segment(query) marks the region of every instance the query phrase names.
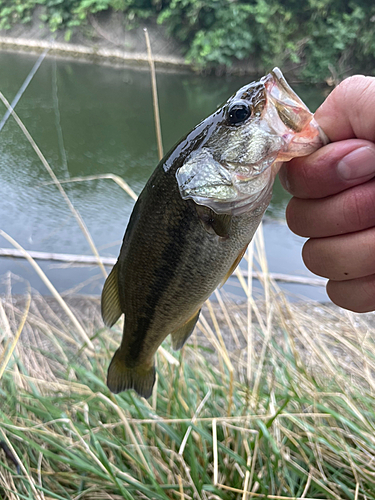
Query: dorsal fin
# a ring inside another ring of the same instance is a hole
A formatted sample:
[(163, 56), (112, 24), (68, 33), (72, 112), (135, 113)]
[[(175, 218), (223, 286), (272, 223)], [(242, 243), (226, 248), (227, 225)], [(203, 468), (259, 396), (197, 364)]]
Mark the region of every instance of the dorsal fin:
[(118, 284), (118, 263), (116, 263), (112, 269), (110, 273), (105, 282), (102, 293), (101, 298), (101, 312), (103, 320), (106, 326), (110, 327), (114, 325), (121, 315), (122, 313), (119, 295)]

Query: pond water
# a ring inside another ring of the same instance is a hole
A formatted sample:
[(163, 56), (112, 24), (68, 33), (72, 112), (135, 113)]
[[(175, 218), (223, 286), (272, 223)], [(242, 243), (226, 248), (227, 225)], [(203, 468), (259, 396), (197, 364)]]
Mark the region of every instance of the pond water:
[[(85, 176), (112, 173), (121, 176), (138, 195), (157, 162), (157, 154), (149, 73), (145, 70), (119, 68), (67, 61), (46, 57), (16, 108), (18, 114), (43, 153), (58, 178), (62, 180)], [(91, 255), (90, 247), (58, 190), (50, 184), (51, 178), (14, 120), (10, 118), (1, 132), (0, 141), (0, 227), (26, 249), (47, 252), (82, 254)], [(237, 89), (249, 81), (249, 77), (205, 77), (187, 73), (170, 73), (158, 71), (157, 78), (164, 149), (166, 151), (202, 119), (211, 113)], [(84, 220), (101, 255), (116, 257), (134, 201), (111, 180), (92, 180), (63, 184), (66, 192)], [(284, 222), (284, 210), (289, 197), (277, 181), (264, 228), (266, 248), (270, 271), (301, 276), (312, 276), (305, 268), (300, 256), (303, 240), (290, 232)], [(39, 264), (60, 292), (71, 290), (82, 293), (100, 294), (103, 279), (98, 267), (68, 267), (45, 262)], [(36, 60), (36, 56), (8, 53), (0, 53), (0, 89), (9, 101), (13, 99)], [(40, 293), (49, 293), (26, 260), (0, 258), (0, 277), (9, 271), (20, 277), (20, 282), (15, 281), (15, 294), (25, 290), (25, 279)], [(323, 100), (323, 93), (312, 87), (294, 86), (297, 91), (313, 111)], [(325, 300), (326, 296), (323, 286), (318, 288), (298, 285), (284, 285), (287, 290), (319, 300)], [(0, 104), (0, 119), (7, 110)], [(3, 238), (0, 247), (12, 246)]]

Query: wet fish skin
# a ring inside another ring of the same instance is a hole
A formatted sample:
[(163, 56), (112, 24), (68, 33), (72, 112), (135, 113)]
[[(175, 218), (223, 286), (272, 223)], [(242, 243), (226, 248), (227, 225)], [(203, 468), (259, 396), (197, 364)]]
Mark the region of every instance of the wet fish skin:
[[(124, 312), (125, 318), (122, 341), (109, 366), (107, 384), (111, 391), (117, 393), (127, 389), (135, 389), (138, 394), (147, 398), (151, 395), (155, 379), (154, 354), (167, 335), (172, 334), (172, 345), (179, 349), (190, 335), (198, 318), (201, 306), (219, 284), (223, 282), (236, 266), (253, 236), (270, 201), (277, 157), (283, 146), (278, 132), (274, 134), (262, 116), (268, 100), (263, 84), (253, 82), (236, 93), (227, 103), (197, 126), (163, 158), (151, 176), (136, 203), (126, 231), (118, 260), (106, 281), (102, 295), (102, 313), (105, 324), (111, 327)], [(242, 102), (244, 96), (251, 102), (252, 115), (243, 125), (233, 126), (228, 117), (228, 110), (233, 103)], [(251, 189), (258, 195), (247, 204), (246, 196), (252, 197)], [(237, 179), (241, 194), (237, 203)], [(292, 120), (290, 113), (286, 113), (288, 121)], [(241, 174), (250, 177), (242, 181)], [(278, 113), (282, 120), (283, 112), (278, 109)], [(250, 188), (243, 184), (253, 182)], [(211, 209), (211, 203), (220, 213)], [(187, 193), (186, 200), (181, 196)], [(272, 159), (269, 166), (267, 158)]]
[[(154, 380), (153, 358), (157, 349), (166, 336), (182, 327), (201, 307), (203, 303), (223, 280), (238, 255), (249, 243), (269, 202), (269, 197), (256, 209), (241, 216), (231, 218), (228, 234), (221, 236), (208, 232), (202, 224), (193, 201), (182, 201), (172, 170), (166, 173), (159, 167), (142, 192), (131, 216), (118, 261), (118, 287), (121, 309), (125, 314), (124, 332), (120, 348), (114, 358), (121, 360), (121, 366), (133, 369), (147, 366), (150, 380)], [(113, 375), (114, 364), (110, 365), (108, 376), (108, 386), (115, 393), (125, 390), (121, 379)], [(130, 385), (145, 397), (150, 397), (152, 388), (149, 382), (148, 390), (139, 388), (139, 383), (134, 379)]]

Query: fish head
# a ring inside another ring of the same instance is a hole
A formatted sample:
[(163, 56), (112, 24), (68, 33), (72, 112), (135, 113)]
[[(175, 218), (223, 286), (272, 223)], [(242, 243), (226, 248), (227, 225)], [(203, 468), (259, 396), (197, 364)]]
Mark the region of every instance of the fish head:
[(309, 155), (329, 141), (316, 122), (308, 108), (287, 83), (280, 70), (276, 67), (272, 72), (262, 78), (239, 89), (223, 106), (207, 119), (210, 124), (210, 130), (205, 139), (186, 159), (184, 163), (176, 172), (176, 176), (182, 198), (194, 200), (197, 204), (207, 206), (217, 213), (229, 213), (233, 215), (239, 215), (269, 201), (275, 176), (283, 163), (295, 157)]

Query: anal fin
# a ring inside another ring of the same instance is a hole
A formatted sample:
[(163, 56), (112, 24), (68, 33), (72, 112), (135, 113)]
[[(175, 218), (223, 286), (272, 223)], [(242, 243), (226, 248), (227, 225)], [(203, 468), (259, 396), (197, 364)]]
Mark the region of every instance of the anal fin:
[(114, 325), (121, 315), (122, 313), (119, 295), (118, 284), (118, 264), (116, 263), (112, 269), (105, 282), (102, 293), (101, 298), (101, 312), (103, 320), (106, 326), (110, 327)]
[(240, 262), (246, 251), (248, 245), (246, 245), (240, 252), (233, 263), (229, 270), (223, 279), (220, 285), (221, 286), (223, 286), (227, 280), (232, 274)]
[(200, 308), (182, 327), (175, 331), (171, 334), (172, 340), (172, 346), (174, 350), (178, 350), (182, 348), (185, 343), (192, 333), (197, 322), (200, 314)]
[(155, 366), (140, 365), (135, 367), (127, 367), (126, 364), (122, 358), (120, 348), (115, 353), (108, 369), (107, 382), (108, 388), (115, 394), (122, 392), (129, 389), (133, 389), (141, 396), (147, 398), (151, 396), (153, 387), (155, 382)]

